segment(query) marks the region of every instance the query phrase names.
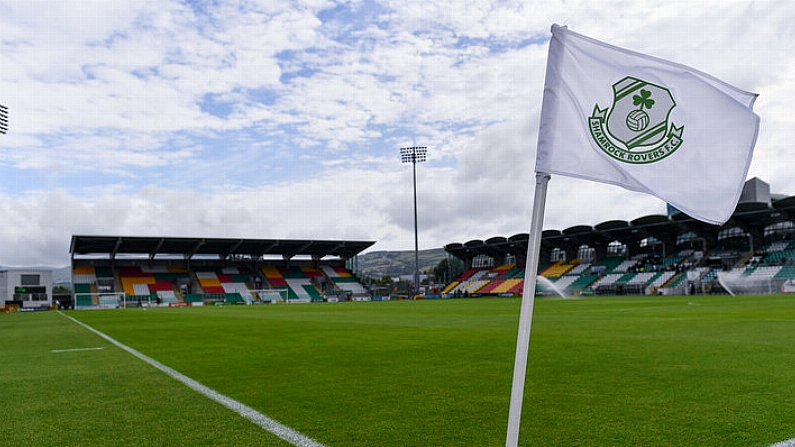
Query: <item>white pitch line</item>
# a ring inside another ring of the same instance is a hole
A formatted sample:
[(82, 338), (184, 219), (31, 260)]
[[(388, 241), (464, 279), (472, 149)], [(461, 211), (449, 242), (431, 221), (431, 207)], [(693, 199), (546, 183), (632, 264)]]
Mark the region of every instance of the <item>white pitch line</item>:
[(297, 447), (325, 447), (324, 445), (276, 421), (248, 406), (224, 395), (159, 362), (120, 342), (80, 321), (70, 316), (58, 311), (62, 315), (113, 344), (165, 373), (195, 391), (228, 408), (254, 423), (267, 431)]
[(69, 349), (51, 350), (51, 353), (61, 353), (69, 352), (90, 351), (101, 350), (105, 349), (101, 347), (96, 347), (94, 348), (75, 348)]

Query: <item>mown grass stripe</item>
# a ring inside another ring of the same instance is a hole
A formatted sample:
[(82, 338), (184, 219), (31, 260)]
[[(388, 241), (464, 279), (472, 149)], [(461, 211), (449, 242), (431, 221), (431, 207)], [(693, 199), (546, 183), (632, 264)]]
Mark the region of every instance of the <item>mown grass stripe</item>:
[(124, 350), (161, 371), (195, 391), (226, 407), (271, 433), (297, 447), (325, 447), (324, 445), (276, 421), (248, 406), (222, 394), (163, 364), (122, 343), (84, 323), (70, 316), (58, 311), (59, 314), (99, 336), (114, 345)]

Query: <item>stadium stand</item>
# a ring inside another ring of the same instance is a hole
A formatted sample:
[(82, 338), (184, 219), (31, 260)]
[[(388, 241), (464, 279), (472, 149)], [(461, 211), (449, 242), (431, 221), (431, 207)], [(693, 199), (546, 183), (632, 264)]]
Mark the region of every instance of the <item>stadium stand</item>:
[(79, 266), (73, 268), (72, 277), (73, 290), (76, 298), (76, 304), (79, 306), (90, 306), (99, 304), (97, 293), (97, 283), (96, 271), (93, 266)]
[[(562, 230), (547, 229), (542, 232), (538, 272), (546, 286), (536, 286), (537, 293), (562, 293), (575, 295), (614, 294), (772, 293), (783, 290), (795, 292), (795, 197), (771, 195), (767, 184), (756, 178), (747, 182), (732, 218), (721, 227), (700, 222), (670, 206), (666, 215), (646, 215), (630, 221), (610, 220), (593, 226), (578, 225)], [(349, 261), (374, 242), (339, 241), (166, 238), (73, 236), (72, 246), (74, 298), (79, 307), (111, 307), (116, 303), (155, 301), (162, 304), (225, 302), (260, 302), (277, 290), (282, 301), (316, 301), (328, 299), (369, 299), (370, 292), (347, 267)], [(522, 234), (445, 245), (448, 254), (464, 262), (465, 272), (447, 284), (433, 286), (443, 297), (520, 295), (523, 291), (529, 234)]]
[(72, 236), (72, 277), (74, 301), (78, 308), (93, 308), (156, 305), (250, 304), (275, 301), (300, 302), (321, 301), (332, 294), (335, 300), (371, 300), (370, 292), (344, 264), (374, 242), (337, 241), (215, 239)]
[[(614, 220), (591, 226), (579, 225), (563, 230), (544, 230), (542, 234), (538, 274), (549, 280), (555, 288), (569, 294), (681, 294), (704, 293), (774, 293), (785, 289), (795, 291), (795, 196), (788, 197), (771, 195), (767, 184), (756, 178), (747, 181), (734, 214), (728, 222), (720, 227), (700, 222), (669, 206), (668, 214), (643, 216), (630, 222)], [(473, 295), (504, 295), (508, 277), (501, 275), (507, 259), (520, 260), (526, 259), (530, 235), (522, 233), (509, 237), (495, 237), (485, 241), (477, 239), (464, 243), (452, 243), (445, 246), (447, 252), (463, 261), (467, 271), (443, 289), (444, 295), (454, 295), (463, 292)], [(491, 268), (472, 268), (474, 258), (483, 266), (483, 258), (490, 259)], [(550, 293), (542, 287), (536, 286), (537, 293)], [(523, 271), (524, 266), (520, 264), (512, 268)], [(520, 287), (511, 289), (518, 293), (522, 291)]]

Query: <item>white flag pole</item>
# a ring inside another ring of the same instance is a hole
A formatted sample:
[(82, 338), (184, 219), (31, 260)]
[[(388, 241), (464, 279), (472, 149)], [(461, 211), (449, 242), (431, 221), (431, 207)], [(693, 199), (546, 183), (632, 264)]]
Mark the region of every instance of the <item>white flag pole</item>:
[(528, 245), (525, 276), (517, 339), (515, 362), (509, 412), (506, 447), (517, 447), (520, 427), (527, 362), (535, 295), (536, 281), (544, 216), (547, 187), (550, 177), (548, 173), (536, 172), (536, 182), (529, 241)]

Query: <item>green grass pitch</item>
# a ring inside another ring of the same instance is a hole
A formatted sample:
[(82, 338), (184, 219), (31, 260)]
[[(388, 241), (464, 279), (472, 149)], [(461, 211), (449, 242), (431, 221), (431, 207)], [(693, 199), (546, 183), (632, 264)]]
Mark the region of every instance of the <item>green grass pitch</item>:
[[(504, 446), (520, 300), (503, 298), (399, 302), (173, 308), (67, 312), (73, 317), (160, 362), (328, 446)], [(600, 297), (564, 300), (539, 297), (535, 306), (520, 446), (720, 446), (765, 447), (795, 435), (795, 296)], [(0, 314), (0, 445), (19, 446), (288, 446), (284, 442), (55, 312)]]

